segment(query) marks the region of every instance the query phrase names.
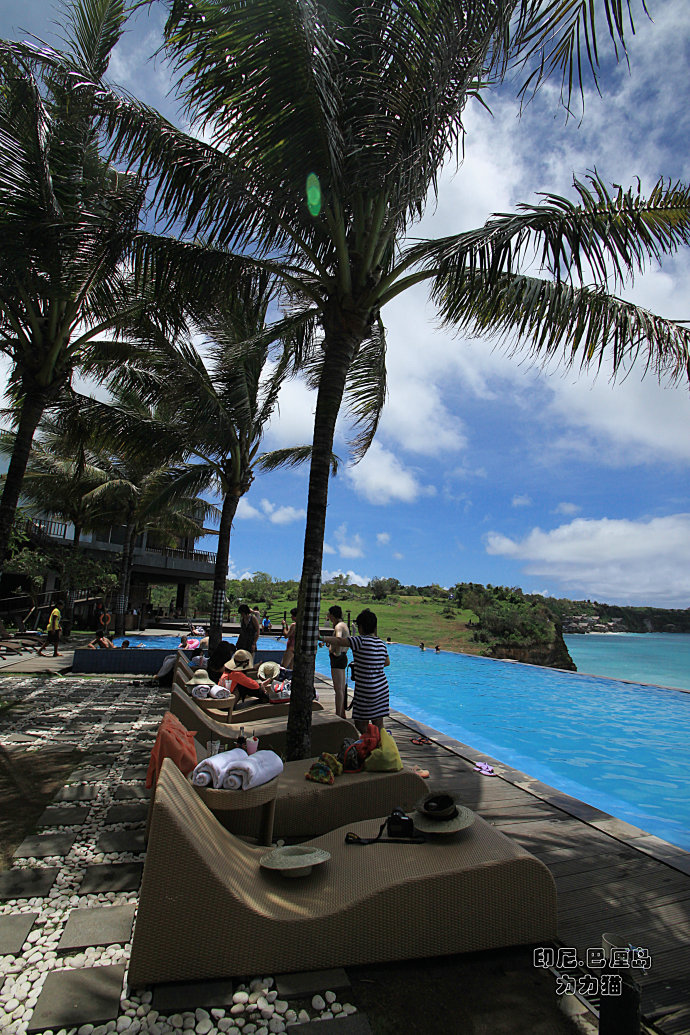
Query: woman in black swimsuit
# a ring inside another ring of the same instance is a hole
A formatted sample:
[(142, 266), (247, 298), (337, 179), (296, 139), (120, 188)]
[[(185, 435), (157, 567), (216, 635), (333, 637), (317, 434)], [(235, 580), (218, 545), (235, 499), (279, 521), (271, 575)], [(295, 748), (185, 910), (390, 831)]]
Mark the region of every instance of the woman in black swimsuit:
[(238, 608), (238, 612), (240, 616), (240, 630), (236, 645), (236, 650), (244, 650), (249, 652), (253, 656), (256, 650), (256, 645), (259, 635), (260, 629), (258, 620), (247, 604), (240, 604)]

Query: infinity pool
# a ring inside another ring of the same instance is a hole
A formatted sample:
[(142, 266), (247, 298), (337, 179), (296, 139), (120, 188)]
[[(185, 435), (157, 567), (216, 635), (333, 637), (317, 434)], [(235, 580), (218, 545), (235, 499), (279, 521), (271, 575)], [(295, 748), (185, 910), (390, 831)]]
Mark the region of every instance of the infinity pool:
[[(180, 645), (180, 635), (171, 636), (165, 635), (139, 636), (135, 633), (128, 633), (126, 637), (129, 641), (131, 647), (165, 648), (174, 650)], [(272, 636), (260, 636), (257, 645), (257, 650), (284, 650), (286, 641), (284, 637), (280, 640)], [(123, 637), (118, 637), (113, 641), (117, 647), (121, 645)], [(235, 640), (236, 636), (226, 637), (231, 642)], [(190, 638), (199, 638), (194, 637), (190, 634)]]
[(388, 671), (392, 707), (569, 794), (690, 851), (690, 693), (446, 652), (421, 651), (413, 646), (389, 645), (391, 665)]

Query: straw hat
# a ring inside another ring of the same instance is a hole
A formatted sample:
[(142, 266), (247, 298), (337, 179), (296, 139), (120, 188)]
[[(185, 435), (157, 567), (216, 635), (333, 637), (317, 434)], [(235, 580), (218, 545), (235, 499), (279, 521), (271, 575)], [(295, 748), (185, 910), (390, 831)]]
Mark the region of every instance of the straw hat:
[(470, 826), (474, 821), (475, 815), (470, 809), (458, 804), (452, 795), (445, 793), (429, 794), (417, 804), (412, 817), (416, 829), (424, 833), (435, 834), (450, 834)]
[(251, 667), (253, 660), (253, 656), (246, 650), (241, 649), (235, 651), (232, 657), (224, 664), (224, 668), (231, 671), (245, 669)]
[(265, 661), (259, 666), (258, 673), (258, 677), (260, 680), (269, 679), (267, 678), (274, 679), (278, 677), (280, 673), (280, 665), (274, 661)]
[(294, 878), (308, 875), (314, 866), (325, 862), (331, 857), (329, 851), (300, 845), (280, 846), (260, 859), (260, 865), (264, 868), (279, 871), (283, 876)]
[(216, 684), (205, 669), (198, 668), (191, 679), (185, 683), (186, 687), (192, 687), (201, 685), (212, 686)]

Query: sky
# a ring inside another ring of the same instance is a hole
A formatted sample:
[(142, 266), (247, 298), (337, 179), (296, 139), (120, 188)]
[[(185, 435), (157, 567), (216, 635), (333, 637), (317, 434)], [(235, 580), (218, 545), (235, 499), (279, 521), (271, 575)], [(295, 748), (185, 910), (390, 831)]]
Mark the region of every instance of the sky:
[[(344, 463), (330, 485), (323, 577), (341, 573), (360, 585), (375, 576), (397, 578), (404, 584), (473, 582), (522, 587), (525, 592), (610, 602), (687, 608), (690, 604), (690, 396), (687, 385), (660, 384), (638, 366), (613, 382), (605, 365), (596, 376), (553, 364), (547, 370), (486, 340), (461, 338), (439, 324), (423, 285), (398, 296), (382, 313), (387, 332), (389, 392), (378, 434), (367, 456), (358, 465), (347, 464), (349, 427), (345, 415), (339, 422), (334, 450)], [(632, 185), (638, 176), (645, 192), (661, 177), (690, 181), (690, 7), (685, 0), (650, 0), (651, 21), (638, 13), (627, 64), (606, 67), (599, 95), (588, 85), (583, 116), (565, 119), (556, 84), (548, 85), (521, 114), (512, 88), (490, 95), (491, 114), (476, 105), (465, 110), (465, 155), (459, 170), (450, 162), (440, 176), (438, 196), (412, 233), (416, 237), (443, 236), (483, 224), (492, 213), (513, 211), (519, 202), (536, 203), (540, 191), (575, 197), (571, 182), (595, 168), (607, 184)], [(231, 577), (262, 570), (280, 578), (300, 578), (308, 475), (307, 469), (258, 476), (238, 509), (231, 544)], [(176, 121), (175, 103), (165, 65), (151, 58), (160, 41), (161, 10), (140, 14), (114, 54), (109, 78)], [(657, 266), (651, 266), (620, 293), (635, 303), (669, 318), (690, 319), (690, 253), (687, 249)], [(266, 449), (310, 443), (315, 399), (302, 383), (294, 380), (282, 389), (279, 410), (265, 434)], [(31, 32), (53, 42), (54, 9), (48, 0), (0, 0), (0, 37), (19, 39)], [(198, 545), (213, 550), (212, 538)]]

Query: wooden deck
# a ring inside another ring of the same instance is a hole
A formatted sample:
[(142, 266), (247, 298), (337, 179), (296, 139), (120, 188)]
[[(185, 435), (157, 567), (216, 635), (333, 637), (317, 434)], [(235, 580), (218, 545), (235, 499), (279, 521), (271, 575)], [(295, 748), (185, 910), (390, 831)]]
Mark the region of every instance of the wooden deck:
[[(395, 738), (404, 762), (430, 770), (429, 789), (454, 791), (461, 801), (545, 862), (555, 877), (559, 899), (559, 938), (561, 946), (574, 947), (580, 960), (588, 947), (600, 947), (602, 932), (617, 932), (633, 945), (647, 948), (652, 958), (651, 971), (636, 971), (642, 989), (642, 1010), (645, 1020), (665, 1035), (690, 1035), (690, 854), (543, 784), (396, 712), (387, 723)], [(485, 777), (473, 770), (478, 759), (492, 764), (499, 776)], [(410, 742), (418, 729), (434, 740), (431, 746), (416, 746)]]

